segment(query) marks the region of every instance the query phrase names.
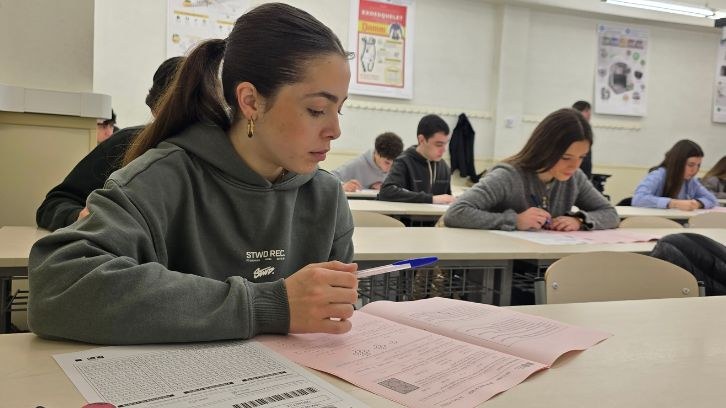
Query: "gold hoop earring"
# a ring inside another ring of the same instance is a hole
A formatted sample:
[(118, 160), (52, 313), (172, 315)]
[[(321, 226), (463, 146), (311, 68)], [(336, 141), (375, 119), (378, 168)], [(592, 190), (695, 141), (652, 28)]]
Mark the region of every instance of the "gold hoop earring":
[(247, 134), (248, 138), (252, 138), (254, 134), (254, 120), (251, 118), (248, 119)]

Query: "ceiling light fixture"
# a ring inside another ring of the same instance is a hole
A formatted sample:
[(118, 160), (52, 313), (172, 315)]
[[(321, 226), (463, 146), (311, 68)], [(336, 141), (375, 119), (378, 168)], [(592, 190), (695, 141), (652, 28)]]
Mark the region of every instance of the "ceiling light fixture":
[(701, 7), (693, 5), (666, 1), (644, 0), (601, 0), (604, 2), (610, 4), (632, 7), (656, 11), (699, 17), (706, 17), (713, 18), (716, 14), (715, 10), (705, 7)]

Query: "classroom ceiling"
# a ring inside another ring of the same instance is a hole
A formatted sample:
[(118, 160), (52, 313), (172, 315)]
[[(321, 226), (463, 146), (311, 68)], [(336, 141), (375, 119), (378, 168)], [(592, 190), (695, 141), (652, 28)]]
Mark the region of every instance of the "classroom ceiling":
[[(567, 9), (576, 12), (593, 13), (605, 15), (609, 15), (669, 23), (683, 24), (704, 27), (714, 27), (714, 20), (705, 18), (684, 16), (673, 14), (627, 7), (604, 3), (600, 0), (487, 0), (492, 3), (520, 5), (532, 7), (554, 8)], [(685, 4), (691, 4), (695, 6), (706, 6), (718, 11), (726, 13), (726, 0), (711, 0), (707, 2), (695, 0), (678, 0), (671, 2)]]

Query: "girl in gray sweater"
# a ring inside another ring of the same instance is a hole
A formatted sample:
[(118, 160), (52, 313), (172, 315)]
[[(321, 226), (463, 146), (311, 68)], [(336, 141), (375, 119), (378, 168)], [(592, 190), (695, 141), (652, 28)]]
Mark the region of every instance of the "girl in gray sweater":
[[(521, 151), (492, 168), (474, 187), (468, 190), (449, 208), (444, 216), (445, 225), (451, 227), (508, 230), (534, 230), (547, 229), (565, 231), (616, 228), (619, 223), (619, 218), (614, 208), (592, 185), (579, 167), (590, 148), (593, 139), (590, 125), (578, 111), (571, 109), (561, 109), (549, 115), (537, 126)], [(571, 210), (574, 204), (579, 210), (575, 212)]]
[(30, 291), (29, 325), (37, 335), (103, 344), (165, 343), (250, 338), (262, 333), (342, 333), (350, 330), (357, 285), (352, 242), (353, 222), (339, 179), (317, 167), (340, 132), (338, 114), (347, 95), (350, 76), (348, 55), (333, 32), (309, 14), (286, 4), (266, 3), (240, 16), (227, 40), (214, 39), (203, 42), (188, 55), (159, 106), (157, 118), (135, 138), (124, 159), (125, 167), (113, 173), (103, 188), (89, 194), (89, 216), (36, 242), (29, 260)]

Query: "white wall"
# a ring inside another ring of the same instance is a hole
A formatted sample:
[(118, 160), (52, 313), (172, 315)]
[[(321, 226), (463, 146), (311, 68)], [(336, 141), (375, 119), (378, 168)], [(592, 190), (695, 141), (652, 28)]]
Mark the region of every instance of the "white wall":
[(93, 68), (92, 50), (93, 38), (93, 0), (82, 0), (67, 2), (61, 2), (42, 0), (0, 0), (0, 83), (31, 88), (78, 92), (91, 92), (93, 84), (92, 72)]
[[(622, 13), (622, 8), (572, 1), (490, 2), (479, 0), (416, 0), (414, 99), (406, 101), (352, 95), (341, 119), (343, 135), (334, 145), (334, 153), (358, 152), (369, 148), (373, 138), (383, 131), (393, 131), (402, 136), (407, 145), (415, 143), (415, 126), (425, 112), (441, 113), (453, 128), (457, 112), (474, 112), (472, 122), (477, 133), (474, 155), (484, 161), (506, 157), (519, 149), (539, 120), (552, 111), (580, 99), (592, 100), (596, 51), (596, 23), (604, 22), (637, 24), (650, 30), (648, 115), (642, 118), (605, 115), (594, 115), (596, 142), (594, 149), (595, 165), (648, 167), (658, 162), (666, 150), (678, 139), (687, 137), (696, 140), (707, 153), (703, 167), (710, 167), (726, 149), (725, 125), (710, 122), (711, 88), (718, 30), (696, 25), (657, 22), (603, 14), (610, 11)], [(95, 92), (112, 94), (120, 123), (125, 126), (146, 122), (151, 117), (143, 102), (155, 68), (165, 57), (165, 3), (131, 0), (124, 2), (96, 1)], [(306, 9), (332, 28), (347, 45), (349, 2), (341, 0), (295, 0), (287, 3)], [(509, 118), (516, 119), (514, 128), (505, 128), (504, 123)], [(642, 11), (634, 11), (632, 15), (645, 16)], [(548, 4), (572, 8), (543, 7)]]

